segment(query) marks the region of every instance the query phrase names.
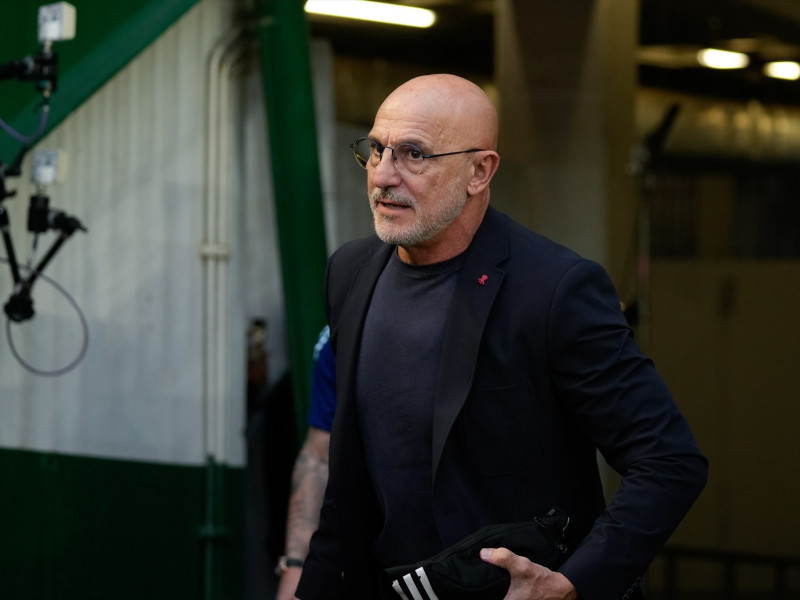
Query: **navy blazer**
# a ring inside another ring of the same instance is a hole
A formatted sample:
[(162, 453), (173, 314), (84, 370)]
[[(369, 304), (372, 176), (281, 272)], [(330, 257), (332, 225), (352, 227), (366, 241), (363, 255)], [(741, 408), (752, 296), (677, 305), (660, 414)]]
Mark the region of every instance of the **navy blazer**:
[[(570, 514), (569, 557), (560, 569), (585, 600), (631, 597), (647, 567), (702, 490), (707, 478), (707, 463), (662, 379), (634, 342), (611, 280), (601, 266), (519, 225), (490, 207), (466, 254), (447, 319), (437, 385), (433, 429), (433, 509), (443, 548), (486, 524), (527, 520), (556, 506)], [(346, 244), (331, 257), (326, 272), (326, 296), (332, 343), (337, 357), (337, 408), (330, 446), (330, 478), (319, 529), (315, 535), (297, 594), (303, 600), (376, 600), (380, 569), (370, 548), (382, 523), (364, 461), (354, 402), (355, 372), (363, 324), (377, 279), (395, 249), (373, 236)], [(597, 463), (597, 449), (623, 478), (620, 490), (606, 509)]]

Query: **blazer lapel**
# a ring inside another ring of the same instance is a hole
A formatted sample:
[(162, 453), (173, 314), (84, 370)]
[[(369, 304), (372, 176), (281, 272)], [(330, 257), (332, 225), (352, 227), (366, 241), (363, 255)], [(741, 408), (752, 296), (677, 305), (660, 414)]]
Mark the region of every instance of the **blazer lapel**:
[(490, 207), (473, 241), (459, 277), (447, 320), (439, 369), (433, 425), (432, 453), (434, 482), (447, 437), (470, 391), (480, 345), (487, 319), (504, 277), (504, 271), (497, 266), (508, 256), (508, 241), (507, 228), (503, 226), (502, 216)]
[[(337, 362), (341, 360), (348, 370), (342, 372), (355, 372), (350, 366), (355, 365), (357, 361), (364, 322), (374, 288), (381, 273), (394, 250), (394, 247), (381, 243), (357, 269), (346, 300), (347, 309), (342, 311), (341, 319), (338, 327), (337, 356)], [(347, 382), (347, 392), (345, 398), (353, 397), (353, 380)]]
[(335, 331), (331, 330), (331, 335), (337, 335), (336, 348), (337, 406), (331, 439), (331, 461), (336, 462), (347, 455), (348, 464), (341, 471), (341, 479), (332, 480), (332, 485), (342, 487), (337, 491), (359, 497), (353, 491), (359, 482), (366, 481), (366, 465), (364, 461), (362, 445), (358, 442), (359, 438), (355, 408), (355, 370), (353, 366), (357, 362), (363, 325), (373, 290), (380, 274), (390, 257), (394, 247), (383, 244), (376, 239), (376, 245), (356, 268), (350, 284), (342, 283), (349, 286), (345, 301), (346, 309), (341, 311), (341, 315)]

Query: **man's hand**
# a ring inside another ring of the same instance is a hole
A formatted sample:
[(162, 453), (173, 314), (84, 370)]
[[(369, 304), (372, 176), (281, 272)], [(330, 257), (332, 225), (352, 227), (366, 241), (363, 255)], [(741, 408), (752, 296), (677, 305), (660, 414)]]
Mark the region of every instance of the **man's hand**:
[(486, 548), (481, 550), (481, 559), (488, 563), (506, 569), (511, 574), (511, 584), (504, 600), (576, 600), (578, 596), (575, 588), (569, 580), (563, 575), (531, 561), (525, 557), (517, 555), (505, 548)]

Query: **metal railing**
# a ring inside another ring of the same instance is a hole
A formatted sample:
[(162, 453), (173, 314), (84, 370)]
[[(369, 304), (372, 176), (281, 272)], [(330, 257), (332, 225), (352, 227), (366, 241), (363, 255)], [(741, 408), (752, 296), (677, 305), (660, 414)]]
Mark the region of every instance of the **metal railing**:
[[(657, 559), (663, 564), (663, 588), (649, 593), (647, 597), (668, 600), (685, 600), (690, 597), (717, 598), (724, 600), (739, 600), (755, 598), (762, 600), (800, 600), (800, 589), (790, 586), (790, 574), (800, 575), (800, 558), (777, 555), (769, 555), (745, 552), (709, 550), (685, 547), (671, 546), (664, 549)], [(713, 589), (714, 593), (694, 591), (680, 588), (680, 567), (686, 567), (688, 563), (709, 563), (721, 568), (720, 580), (716, 583), (709, 581), (704, 582), (706, 590)], [(740, 587), (740, 575), (742, 568), (757, 567), (771, 571), (771, 582), (763, 582), (758, 591), (744, 590)]]

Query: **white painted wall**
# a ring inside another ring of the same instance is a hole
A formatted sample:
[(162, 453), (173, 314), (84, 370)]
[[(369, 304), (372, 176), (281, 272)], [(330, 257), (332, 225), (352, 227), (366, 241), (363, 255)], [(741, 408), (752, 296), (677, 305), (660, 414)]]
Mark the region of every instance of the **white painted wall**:
[[(90, 231), (71, 238), (44, 272), (72, 296), (88, 324), (89, 351), (74, 369), (56, 378), (28, 372), (15, 358), (3, 331), (0, 340), (0, 447), (195, 465), (204, 462), (209, 443), (205, 435), (204, 383), (206, 374), (203, 264), (198, 251), (205, 238), (208, 61), (215, 45), (232, 27), (233, 3), (222, 0), (203, 0), (36, 146), (65, 150), (69, 161), (68, 181), (48, 189), (52, 207), (79, 217)], [(211, 411), (215, 457), (235, 466), (244, 463), (246, 329), (251, 317), (267, 318), (270, 372), (274, 381), (288, 368), (280, 271), (273, 205), (262, 85), (257, 46), (250, 44), (250, 57), (231, 70), (229, 155), (221, 158), (229, 171), (226, 189), (230, 259), (223, 264), (224, 338), (219, 346), (222, 410)], [(14, 347), (25, 361), (45, 372), (64, 367), (77, 357), (84, 338), (78, 310), (47, 281), (39, 281), (33, 291), (36, 315), (31, 321), (9, 325)], [(321, 147), (335, 147), (329, 68), (325, 46), (314, 45)], [(26, 228), (31, 154), (27, 155), (22, 178), (12, 181), (19, 195), (7, 203), (18, 259), (27, 261), (31, 237)], [(6, 264), (0, 264), (0, 298), (3, 304), (13, 291)], [(333, 155), (323, 153), (326, 188), (333, 182)], [(40, 258), (56, 234), (50, 233), (38, 243)], [(327, 205), (336, 201), (326, 193)]]

